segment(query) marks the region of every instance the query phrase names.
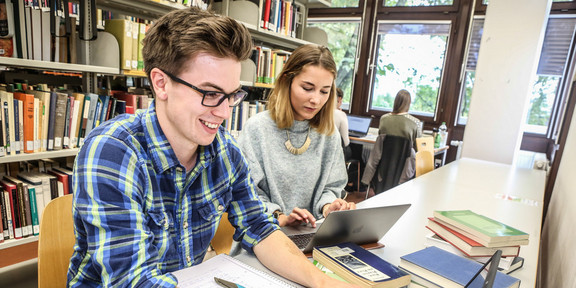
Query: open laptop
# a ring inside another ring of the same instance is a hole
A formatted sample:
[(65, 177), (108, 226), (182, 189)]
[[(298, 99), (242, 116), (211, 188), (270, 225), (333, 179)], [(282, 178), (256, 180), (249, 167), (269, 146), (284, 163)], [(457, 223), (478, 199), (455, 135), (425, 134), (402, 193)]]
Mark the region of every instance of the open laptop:
[(349, 131), (349, 136), (356, 137), (360, 137), (358, 138), (364, 137), (367, 135), (371, 124), (372, 118), (370, 117), (354, 115), (347, 114), (348, 123)]
[(305, 253), (311, 252), (313, 247), (321, 245), (331, 245), (346, 242), (353, 242), (359, 245), (378, 242), (391, 228), (412, 204), (404, 204), (402, 205), (377, 207), (352, 210), (338, 211), (331, 212), (324, 220), (321, 224), (317, 222), (317, 227), (313, 229), (310, 225), (292, 226), (286, 226), (282, 227), (282, 231)]

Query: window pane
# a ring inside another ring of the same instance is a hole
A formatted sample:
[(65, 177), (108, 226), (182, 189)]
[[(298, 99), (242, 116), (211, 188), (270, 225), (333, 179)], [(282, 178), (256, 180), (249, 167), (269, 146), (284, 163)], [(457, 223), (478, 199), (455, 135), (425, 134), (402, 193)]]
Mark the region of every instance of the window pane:
[(410, 111), (425, 115), (434, 115), (436, 107), (447, 45), (450, 24), (396, 24), (380, 23), (377, 46), (378, 55), (376, 59), (371, 100), (371, 109), (391, 111), (396, 93), (401, 89), (406, 89), (411, 92), (413, 98)]
[(385, 0), (384, 5), (386, 7), (411, 6), (440, 6), (453, 5), (453, 0)]
[(328, 46), (334, 57), (338, 70), (338, 74), (335, 82), (337, 87), (341, 88), (344, 92), (343, 105), (343, 109), (348, 109), (353, 89), (354, 71), (360, 24), (360, 20), (336, 20), (316, 19), (308, 18), (308, 26), (317, 27), (322, 29), (328, 34)]
[(524, 129), (524, 132), (528, 132), (542, 134), (546, 133), (550, 118), (556, 94), (561, 77), (555, 76), (539, 76), (533, 86), (528, 115)]
[(462, 125), (466, 125), (468, 116), (472, 91), (474, 85), (475, 75), (475, 71), (466, 71), (465, 76), (465, 81), (461, 95), (458, 122), (457, 124)]
[(331, 7), (334, 8), (349, 8), (358, 7), (359, 5), (359, 0), (332, 0), (331, 3)]

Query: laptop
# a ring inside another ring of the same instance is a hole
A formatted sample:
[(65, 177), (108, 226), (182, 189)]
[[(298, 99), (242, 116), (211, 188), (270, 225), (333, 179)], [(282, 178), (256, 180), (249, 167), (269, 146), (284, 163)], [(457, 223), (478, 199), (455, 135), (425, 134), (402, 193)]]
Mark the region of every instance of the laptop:
[(402, 204), (404, 205), (388, 206), (331, 212), (324, 220), (321, 224), (317, 222), (317, 227), (313, 229), (310, 225), (290, 226), (285, 226), (280, 229), (305, 253), (311, 252), (313, 247), (321, 245), (331, 245), (346, 242), (352, 242), (360, 245), (378, 242), (391, 228), (412, 204)]
[(349, 129), (349, 136), (361, 138), (366, 136), (368, 134), (372, 119), (371, 117), (352, 115), (348, 114), (347, 116)]

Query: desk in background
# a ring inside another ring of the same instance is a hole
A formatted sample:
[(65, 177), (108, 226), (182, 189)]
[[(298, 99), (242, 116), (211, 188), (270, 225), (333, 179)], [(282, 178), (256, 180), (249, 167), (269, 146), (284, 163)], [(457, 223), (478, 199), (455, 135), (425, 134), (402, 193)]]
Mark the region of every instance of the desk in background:
[[(365, 147), (362, 157), (364, 162), (367, 162), (368, 157), (373, 145), (375, 142), (378, 135), (373, 134), (369, 134), (364, 137), (356, 137), (350, 136), (349, 138), (351, 143), (360, 144)], [(438, 148), (434, 148), (434, 156), (442, 155), (441, 162), (440, 166), (443, 166), (445, 163), (447, 151), (450, 146), (446, 146)]]
[[(431, 231), (426, 228), (427, 217), (433, 217), (433, 210), (460, 210), (469, 209), (502, 222), (530, 234), (529, 245), (521, 245), (520, 256), (525, 259), (523, 267), (509, 275), (521, 279), (521, 287), (535, 287), (540, 241), (540, 233), (546, 173), (541, 170), (524, 169), (502, 164), (472, 159), (463, 158), (377, 195), (357, 204), (358, 209), (382, 206), (388, 206), (408, 203), (413, 204), (384, 237), (379, 241), (386, 246), (371, 251), (391, 263), (399, 265), (400, 257), (424, 248), (425, 238)], [(243, 253), (236, 258), (254, 267), (268, 271), (254, 256)]]

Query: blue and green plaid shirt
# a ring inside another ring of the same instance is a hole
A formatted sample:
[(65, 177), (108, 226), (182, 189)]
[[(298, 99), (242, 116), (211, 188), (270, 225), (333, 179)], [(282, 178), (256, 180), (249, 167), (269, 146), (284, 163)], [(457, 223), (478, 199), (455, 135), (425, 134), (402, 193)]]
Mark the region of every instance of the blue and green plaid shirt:
[(196, 166), (188, 173), (180, 163), (160, 127), (154, 103), (147, 111), (139, 111), (134, 115), (123, 115), (96, 128), (89, 134), (76, 158), (73, 177), (74, 195), (73, 211), (76, 242), (68, 273), (69, 287), (176, 287), (177, 281), (170, 272), (201, 263), (223, 213), (228, 212), (230, 222), (237, 228), (233, 238), (241, 243), (248, 250), (279, 227), (272, 216), (264, 213), (265, 208), (255, 192), (246, 161), (236, 143), (222, 127), (210, 146), (199, 146)]

